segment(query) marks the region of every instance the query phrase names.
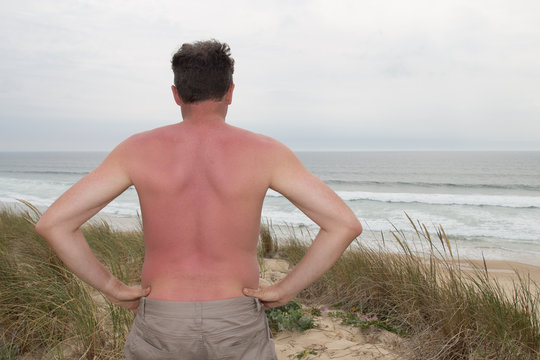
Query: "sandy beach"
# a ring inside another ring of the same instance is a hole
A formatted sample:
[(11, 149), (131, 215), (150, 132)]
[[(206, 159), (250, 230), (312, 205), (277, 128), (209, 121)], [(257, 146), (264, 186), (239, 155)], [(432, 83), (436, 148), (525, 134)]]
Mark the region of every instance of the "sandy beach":
[[(516, 262), (500, 260), (486, 260), (487, 269), (488, 269), (489, 276), (495, 279), (504, 287), (512, 287), (513, 283), (519, 281), (518, 273), (523, 278), (521, 279), (526, 280), (528, 275), (533, 282), (540, 283), (540, 266)], [(485, 272), (484, 265), (482, 260), (465, 260), (461, 262), (461, 269), (468, 272), (479, 272), (477, 271)]]

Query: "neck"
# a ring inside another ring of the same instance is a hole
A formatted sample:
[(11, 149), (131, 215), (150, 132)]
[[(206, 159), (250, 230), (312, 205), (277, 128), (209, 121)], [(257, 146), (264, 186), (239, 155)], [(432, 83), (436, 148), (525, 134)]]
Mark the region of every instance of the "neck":
[(183, 104), (181, 107), (182, 116), (185, 123), (198, 123), (203, 124), (224, 123), (228, 109), (228, 105), (220, 101), (207, 100), (191, 104)]

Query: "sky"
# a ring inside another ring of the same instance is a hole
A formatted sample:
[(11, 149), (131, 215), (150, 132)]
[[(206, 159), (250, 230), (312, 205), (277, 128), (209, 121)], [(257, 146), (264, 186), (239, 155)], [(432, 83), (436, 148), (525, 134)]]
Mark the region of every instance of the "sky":
[(309, 0), (154, 1), (139, 0), (123, 1), (56, 0), (52, 1), (0, 0), (0, 151), (109, 151), (118, 143), (134, 133), (181, 121), (180, 110), (173, 100), (170, 87), (173, 80), (169, 59), (182, 43), (213, 38), (229, 44), (235, 61), (235, 94), (227, 119), (230, 124), (274, 137), (295, 150), (540, 150), (540, 2), (536, 0), (391, 0)]

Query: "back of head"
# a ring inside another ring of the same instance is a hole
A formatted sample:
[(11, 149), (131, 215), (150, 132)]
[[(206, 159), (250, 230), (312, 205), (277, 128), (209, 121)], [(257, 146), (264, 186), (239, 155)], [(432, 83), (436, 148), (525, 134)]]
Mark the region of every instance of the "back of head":
[(221, 43), (215, 40), (209, 40), (183, 44), (180, 48), (173, 56), (171, 61), (174, 74), (174, 84), (178, 91), (178, 93), (184, 103), (193, 103), (205, 100), (221, 100), (233, 83), (234, 60), (230, 55), (230, 47), (225, 43)]

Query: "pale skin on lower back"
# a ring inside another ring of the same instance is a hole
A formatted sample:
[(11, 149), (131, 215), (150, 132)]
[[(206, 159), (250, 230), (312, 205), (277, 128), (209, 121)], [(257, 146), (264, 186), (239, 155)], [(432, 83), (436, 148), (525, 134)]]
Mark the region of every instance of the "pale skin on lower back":
[[(113, 303), (136, 311), (141, 297), (180, 301), (207, 301), (247, 295), (260, 298), (266, 308), (284, 305), (331, 267), (354, 238), (363, 230), (352, 212), (332, 190), (303, 167), (292, 151), (275, 140), (227, 125), (224, 120), (235, 86), (231, 86), (225, 97), (217, 101), (210, 100), (195, 104), (183, 104), (173, 87), (174, 100), (182, 107), (183, 122), (132, 136), (114, 149), (101, 165), (78, 182), (50, 206), (36, 226), (38, 233), (46, 239), (69, 269), (84, 281), (105, 294)], [(141, 202), (146, 251), (140, 287), (123, 284), (93, 255), (80, 229), (83, 224), (131, 185), (135, 186)], [(270, 188), (281, 193), (317, 224), (320, 230), (305, 256), (283, 280), (267, 288), (259, 288), (256, 252), (262, 205), (266, 191)]]

